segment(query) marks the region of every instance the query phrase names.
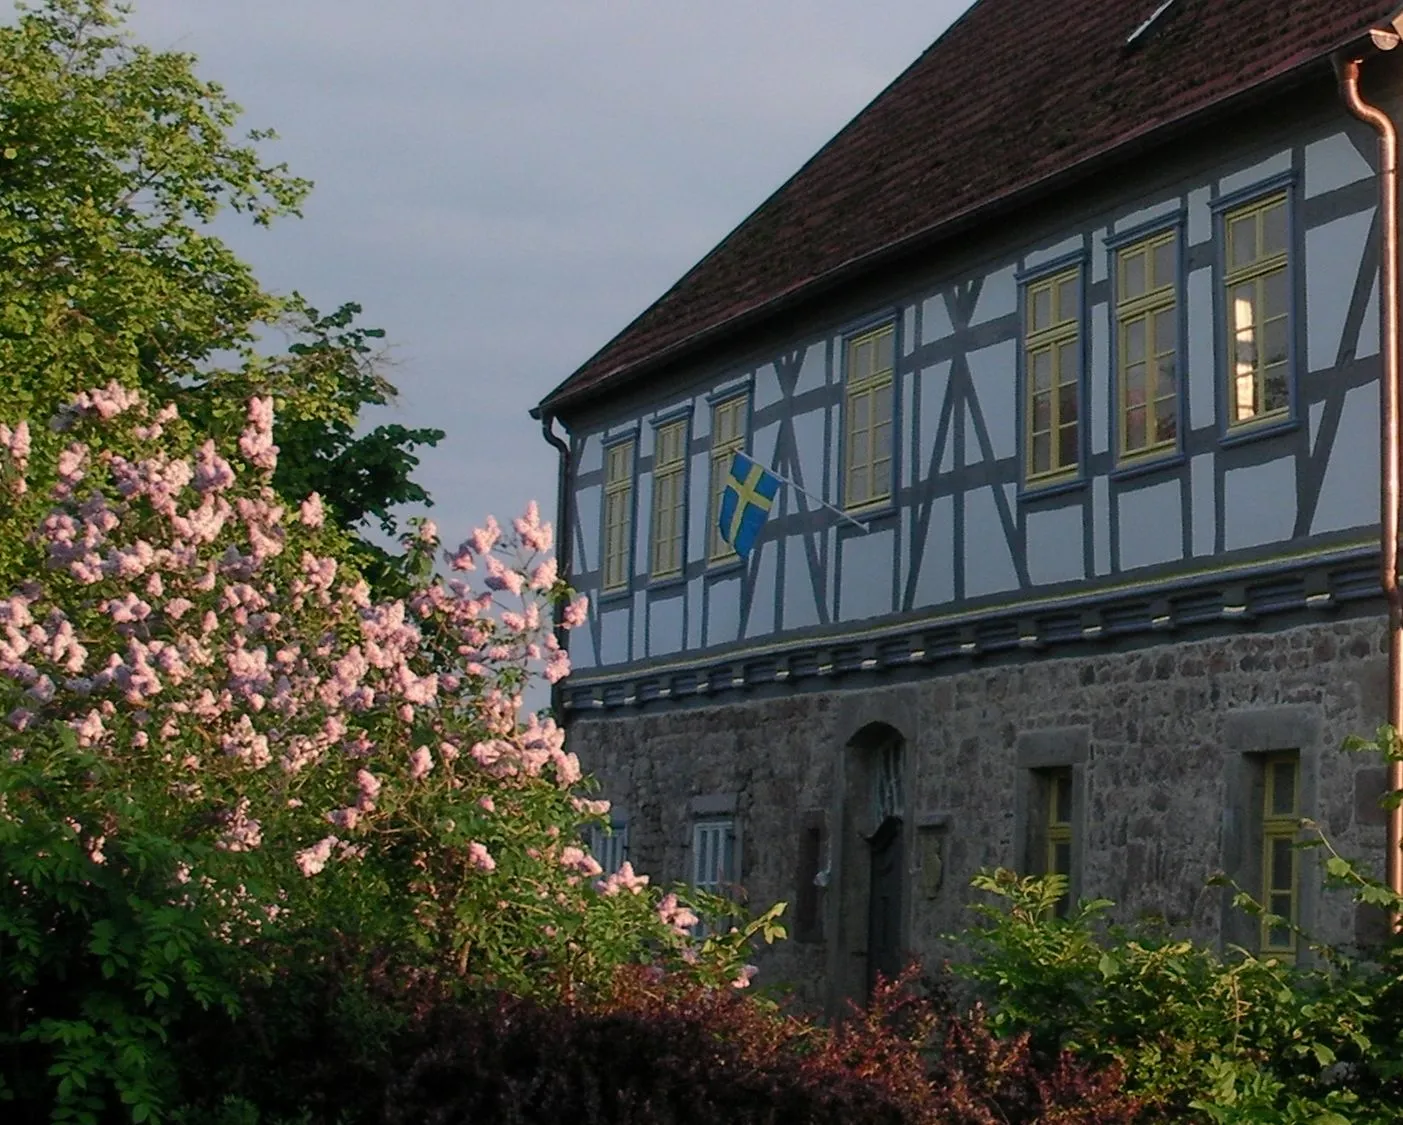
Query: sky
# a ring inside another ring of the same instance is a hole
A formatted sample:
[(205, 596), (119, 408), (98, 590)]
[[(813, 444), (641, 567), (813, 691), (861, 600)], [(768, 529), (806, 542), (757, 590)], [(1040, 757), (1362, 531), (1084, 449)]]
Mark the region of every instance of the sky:
[(352, 299), (365, 307), (364, 324), (386, 329), (390, 377), (402, 391), (397, 405), (374, 420), (441, 428), (448, 435), (416, 474), (437, 501), (431, 514), (452, 546), (489, 513), (510, 517), (534, 497), (553, 519), (557, 461), (527, 411), (702, 257), (928, 46), (967, 5), (966, 0), (691, 0), (135, 0), (131, 28), (147, 46), (194, 53), (201, 76), (219, 82), (246, 111), (243, 127), (274, 127), (281, 137), (264, 151), (317, 183), (301, 219), (284, 220), (267, 231), (223, 222), (219, 229), (272, 291), (298, 290), (324, 311)]

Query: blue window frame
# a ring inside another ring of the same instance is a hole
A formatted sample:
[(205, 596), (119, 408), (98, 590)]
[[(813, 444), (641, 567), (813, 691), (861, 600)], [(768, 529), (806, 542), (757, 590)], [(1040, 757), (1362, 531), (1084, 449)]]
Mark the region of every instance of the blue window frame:
[(899, 460), (896, 361), (899, 350), (898, 318), (888, 313), (842, 334), (843, 418), (840, 439), (840, 488), (844, 510), (870, 513), (893, 507)]

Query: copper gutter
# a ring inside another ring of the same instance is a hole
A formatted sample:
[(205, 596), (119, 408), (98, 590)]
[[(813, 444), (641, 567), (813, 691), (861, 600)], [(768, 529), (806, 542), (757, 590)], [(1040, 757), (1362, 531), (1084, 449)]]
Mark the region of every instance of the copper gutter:
[[(1363, 100), (1360, 90), (1361, 57), (1336, 57), (1336, 67), (1342, 96), (1352, 115), (1376, 129), (1379, 136), (1380, 168), (1381, 262), (1380, 271), (1381, 315), (1381, 581), (1388, 608), (1388, 724), (1396, 731), (1403, 731), (1403, 597), (1399, 583), (1400, 467), (1399, 178), (1398, 161), (1399, 140), (1396, 125), (1384, 110)], [(1386, 882), (1395, 895), (1403, 894), (1403, 806), (1389, 809), (1386, 842)], [(1388, 765), (1388, 786), (1391, 791), (1403, 790), (1403, 761), (1393, 760)], [(1398, 36), (1390, 31), (1374, 33), (1374, 44), (1386, 50), (1398, 45)], [(1391, 914), (1392, 929), (1399, 930), (1403, 921), (1396, 910)]]

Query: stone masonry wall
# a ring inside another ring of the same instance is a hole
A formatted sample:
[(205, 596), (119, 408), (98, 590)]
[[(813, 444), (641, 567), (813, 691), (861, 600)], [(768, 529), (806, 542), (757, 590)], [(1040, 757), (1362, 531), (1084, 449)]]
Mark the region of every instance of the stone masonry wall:
[[(1081, 895), (1115, 899), (1119, 918), (1153, 915), (1204, 940), (1242, 940), (1246, 933), (1207, 878), (1253, 853), (1244, 826), (1241, 765), (1252, 751), (1295, 749), (1301, 753), (1304, 808), (1345, 854), (1367, 858), (1381, 869), (1385, 823), (1376, 803), (1385, 777), (1377, 760), (1338, 749), (1348, 734), (1372, 734), (1384, 719), (1385, 665), (1382, 618), (1366, 617), (1100, 654), (966, 668), (891, 687), (857, 674), (831, 691), (707, 707), (574, 719), (569, 744), (629, 818), (630, 859), (663, 883), (688, 876), (692, 813), (698, 800), (734, 795), (741, 851), (740, 880), (754, 908), (782, 899), (794, 903), (804, 818), (823, 810), (833, 869), (821, 941), (787, 941), (765, 955), (764, 977), (790, 983), (811, 1003), (858, 990), (852, 959), (864, 956), (858, 872), (863, 847), (855, 832), (851, 739), (872, 720), (892, 723), (906, 740), (904, 820), (908, 830), (905, 943), (916, 954), (935, 959), (949, 951), (942, 937), (966, 923), (970, 878), (982, 867), (1023, 865), (1029, 748), (1041, 737), (1084, 742), (1077, 820)], [(1339, 892), (1316, 892), (1312, 851), (1302, 880), (1304, 920), (1320, 938), (1349, 942), (1356, 934), (1356, 912)], [(938, 857), (940, 877), (928, 876)]]

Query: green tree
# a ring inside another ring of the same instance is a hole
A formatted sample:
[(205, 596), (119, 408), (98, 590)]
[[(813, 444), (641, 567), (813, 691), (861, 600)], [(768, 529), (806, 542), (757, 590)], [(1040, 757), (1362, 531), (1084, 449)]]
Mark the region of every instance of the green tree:
[[(234, 132), (240, 111), (219, 85), (197, 78), (192, 55), (150, 50), (131, 41), (123, 26), (124, 8), (107, 0), (46, 0), (35, 7), (20, 6), (17, 22), (0, 29), (0, 380), (0, 398), (30, 416), (46, 417), (79, 389), (112, 379), (179, 404), (183, 415), (217, 435), (238, 432), (248, 396), (269, 393), (277, 400), (281, 468), (273, 484), (291, 500), (319, 491), (334, 519), (349, 530), (372, 522), (389, 535), (396, 532), (395, 505), (430, 501), (411, 475), (419, 462), (414, 450), (442, 439), (442, 431), (389, 425), (358, 434), (361, 409), (390, 402), (396, 389), (380, 372), (379, 331), (358, 326), (354, 303), (324, 316), (296, 294), (279, 298), (263, 289), (248, 266), (210, 229), (215, 216), (232, 210), (260, 226), (297, 213), (311, 185), (261, 154), (269, 131)], [(264, 340), (286, 338), (286, 348), (270, 355)]]

